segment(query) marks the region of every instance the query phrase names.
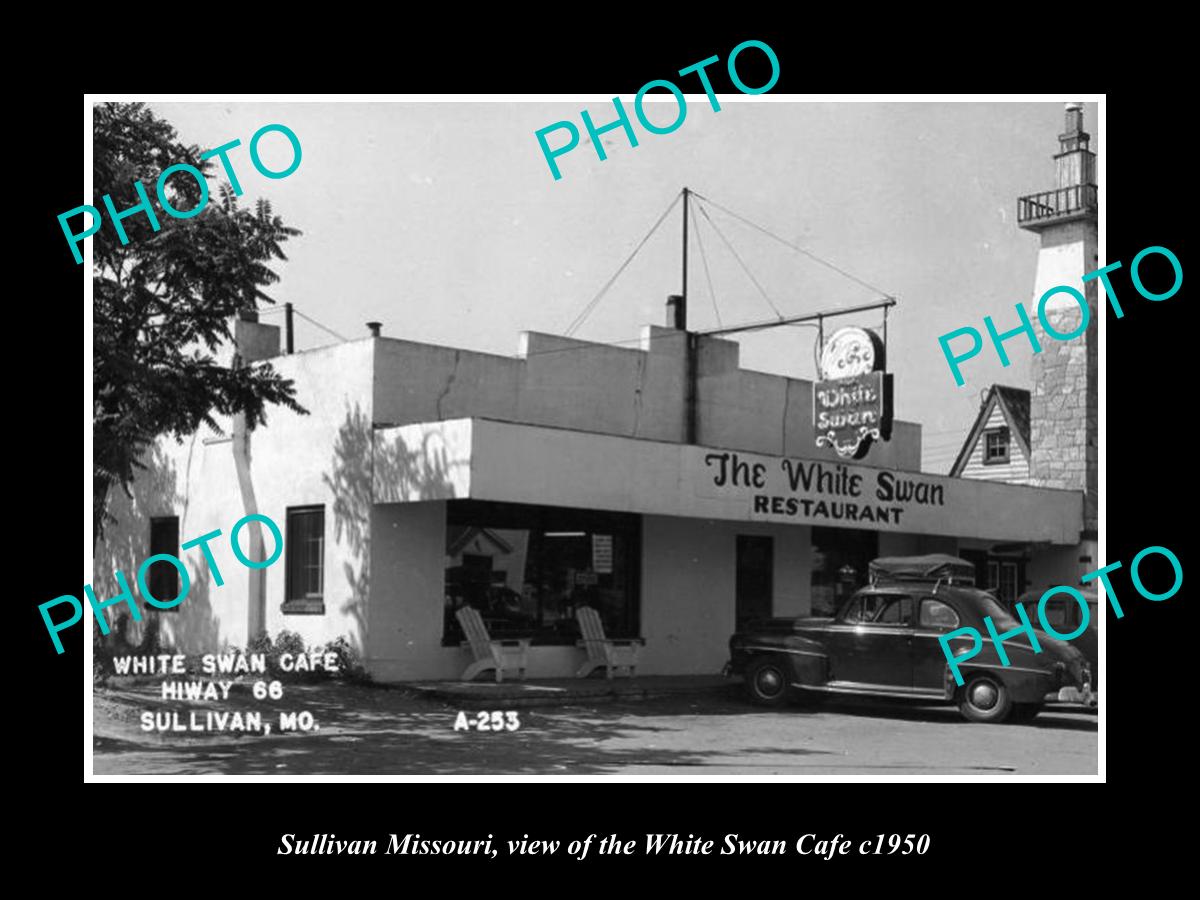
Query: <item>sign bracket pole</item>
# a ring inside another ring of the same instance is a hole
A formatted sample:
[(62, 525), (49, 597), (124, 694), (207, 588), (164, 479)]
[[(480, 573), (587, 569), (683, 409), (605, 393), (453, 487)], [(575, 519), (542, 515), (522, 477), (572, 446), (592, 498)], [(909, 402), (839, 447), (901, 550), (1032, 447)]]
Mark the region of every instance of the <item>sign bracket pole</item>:
[(897, 305), (897, 299), (889, 297), (883, 301), (840, 309), (833, 309), (820, 312), (763, 321), (700, 331), (696, 333), (707, 336), (716, 336), (783, 326), (806, 321), (811, 321), (868, 311), (875, 309), (891, 307)]
[(823, 325), (823, 315), (817, 315), (818, 327), (817, 358), (818, 360), (816, 376), (818, 381), (824, 376), (820, 370), (820, 357), (821, 351), (824, 346)]

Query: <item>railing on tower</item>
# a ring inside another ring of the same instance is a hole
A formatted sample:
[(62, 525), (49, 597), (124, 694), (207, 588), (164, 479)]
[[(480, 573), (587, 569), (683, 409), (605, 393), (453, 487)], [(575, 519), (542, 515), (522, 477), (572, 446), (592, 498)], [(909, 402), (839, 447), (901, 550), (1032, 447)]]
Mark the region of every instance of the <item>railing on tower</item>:
[(1097, 186), (1093, 184), (1081, 184), (1020, 197), (1018, 201), (1018, 224), (1023, 225), (1087, 211), (1096, 211), (1098, 207), (1097, 198)]

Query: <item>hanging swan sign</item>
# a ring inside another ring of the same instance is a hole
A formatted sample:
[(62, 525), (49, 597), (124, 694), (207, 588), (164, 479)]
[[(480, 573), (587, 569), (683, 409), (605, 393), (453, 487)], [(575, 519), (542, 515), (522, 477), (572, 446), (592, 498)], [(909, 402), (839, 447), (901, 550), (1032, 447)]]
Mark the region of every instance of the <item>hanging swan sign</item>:
[(815, 439), (817, 447), (830, 446), (841, 456), (858, 459), (865, 455), (872, 440), (887, 440), (890, 435), (891, 419), (891, 380), (884, 370), (884, 347), (877, 334), (867, 329), (848, 327), (837, 330), (823, 346), (820, 358), (821, 380), (814, 385), (813, 410)]

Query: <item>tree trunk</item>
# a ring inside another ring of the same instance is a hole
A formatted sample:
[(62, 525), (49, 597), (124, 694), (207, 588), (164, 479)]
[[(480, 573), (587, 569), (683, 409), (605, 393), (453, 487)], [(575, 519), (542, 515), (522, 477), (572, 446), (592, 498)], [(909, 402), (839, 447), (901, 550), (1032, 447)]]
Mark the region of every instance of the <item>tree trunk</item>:
[(108, 495), (111, 485), (110, 480), (105, 476), (94, 472), (93, 477), (93, 552), (103, 531), (105, 515), (107, 510)]

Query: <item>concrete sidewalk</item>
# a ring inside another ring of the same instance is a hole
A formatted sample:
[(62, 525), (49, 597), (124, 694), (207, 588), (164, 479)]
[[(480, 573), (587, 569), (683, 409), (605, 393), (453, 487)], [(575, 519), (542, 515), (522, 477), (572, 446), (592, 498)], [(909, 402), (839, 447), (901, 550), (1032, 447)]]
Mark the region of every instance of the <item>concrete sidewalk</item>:
[(694, 694), (714, 696), (728, 696), (740, 686), (740, 680), (717, 675), (692, 676), (652, 676), (629, 678), (545, 679), (497, 683), (484, 681), (464, 682), (459, 681), (407, 683), (402, 686), (429, 698), (454, 703), (461, 703), (465, 701), (502, 703), (509, 706), (556, 706), (577, 702), (624, 701)]

